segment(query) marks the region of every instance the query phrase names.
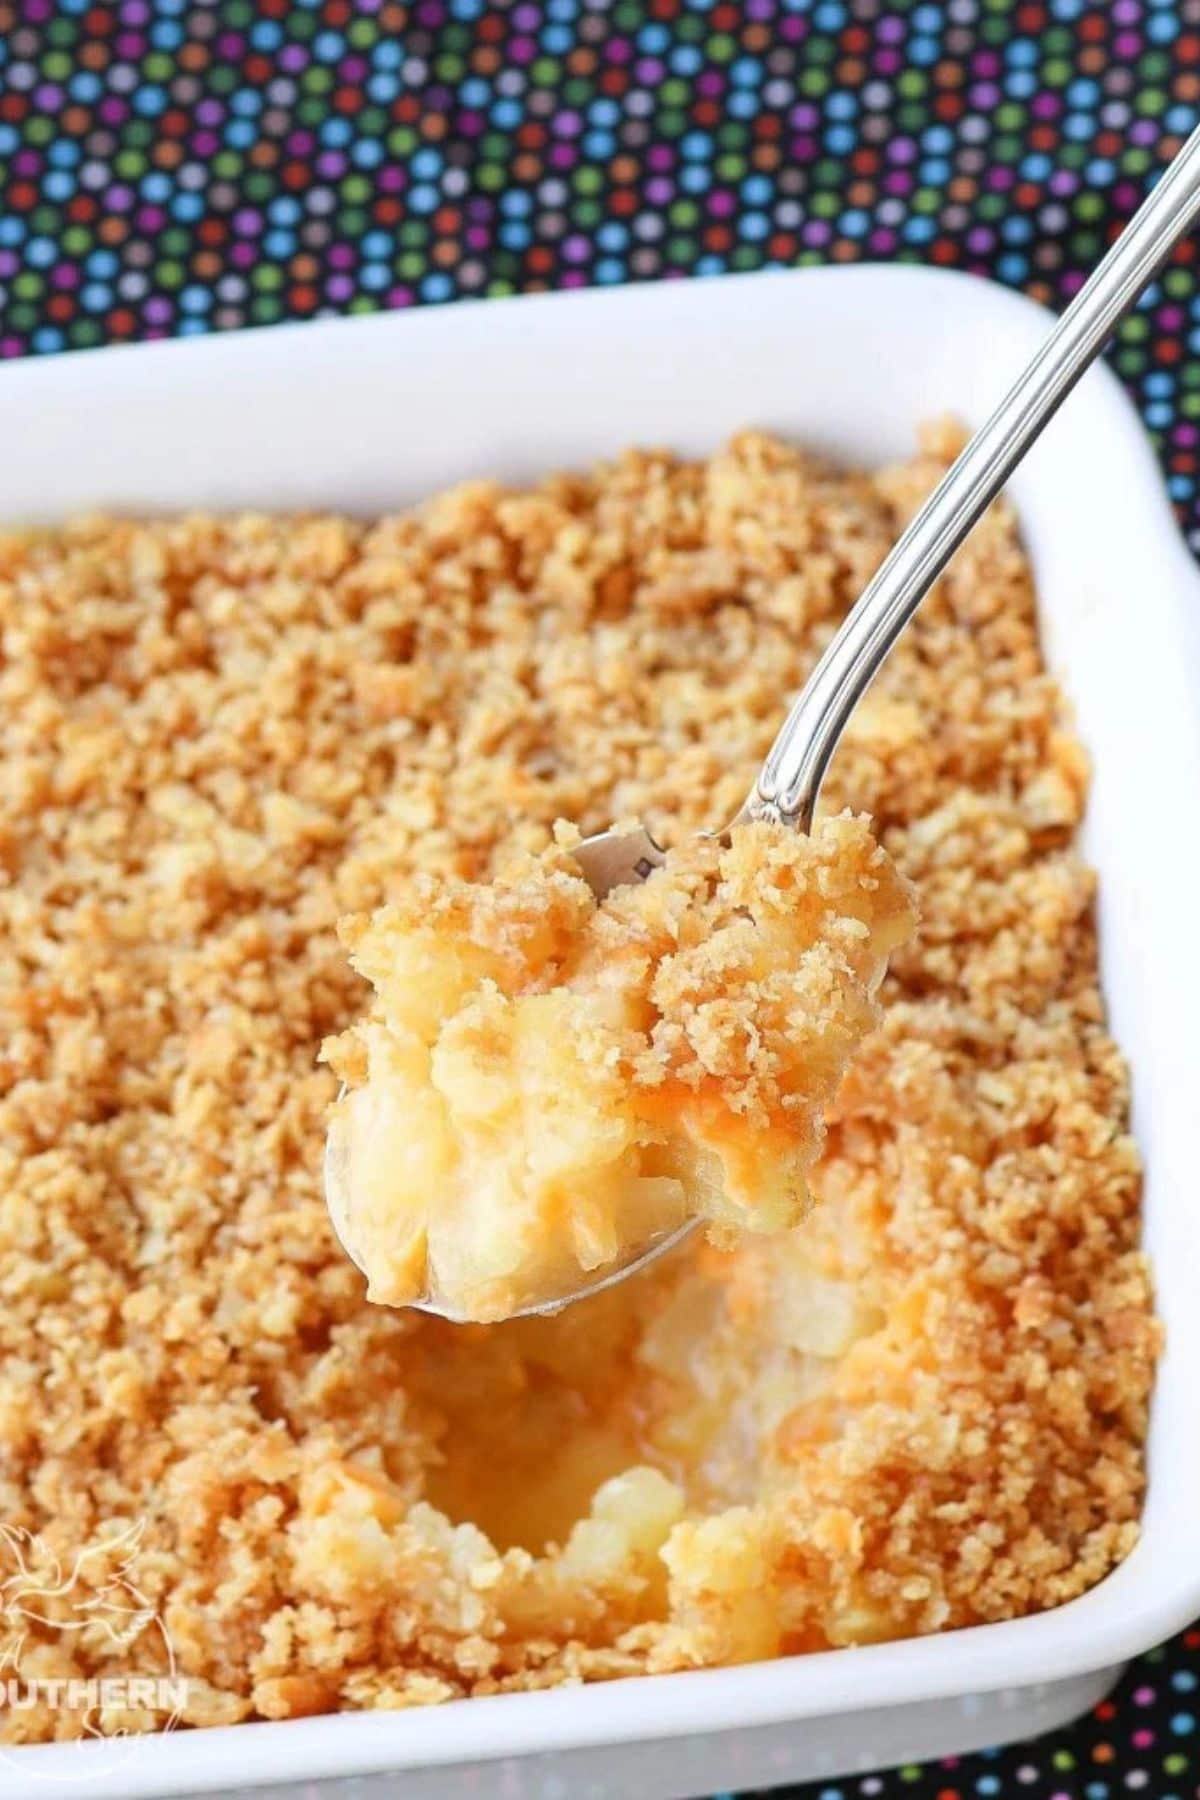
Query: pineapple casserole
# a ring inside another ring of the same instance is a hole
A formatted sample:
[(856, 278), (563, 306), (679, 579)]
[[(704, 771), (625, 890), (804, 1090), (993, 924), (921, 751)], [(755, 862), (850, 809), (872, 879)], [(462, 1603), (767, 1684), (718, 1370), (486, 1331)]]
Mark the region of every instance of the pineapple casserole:
[(699, 1215), (716, 1243), (732, 1243), (740, 1228), (772, 1232), (797, 1224), (808, 1208), (807, 1172), (820, 1150), (822, 1119), (854, 1050), (878, 1019), (873, 997), (892, 947), (909, 935), (913, 917), (904, 884), (861, 820), (846, 816), (820, 824), (812, 838), (765, 822), (735, 826), (728, 846), (699, 836), (669, 854), (663, 867), (597, 901), (571, 854), (569, 828), (550, 852), (491, 885), (416, 879), (406, 901), (345, 922), (341, 935), (377, 993), (371, 1016), (326, 1047), (335, 1070), (352, 1086), (332, 1117), (328, 1196), (339, 1236), (368, 1277), (368, 1298), (397, 1306), (431, 1296), (452, 1317), (486, 1322), (566, 1297)]
[[(814, 1206), (793, 1230), (714, 1243), (699, 1231), (652, 1267), (555, 1317), (464, 1325), (368, 1302), (363, 1277), (338, 1246), (321, 1193), (322, 1138), (340, 1080), (318, 1048), (364, 1015), (359, 1050), (343, 1037), (331, 1054), (361, 1078), (379, 1017), (336, 935), (339, 918), (393, 909), (349, 934), (365, 971), (437, 891), (454, 907), (506, 869), (553, 890), (572, 943), (657, 930), (630, 898), (618, 923), (576, 918), (564, 817), (587, 833), (634, 815), (676, 844), (735, 815), (790, 696), (956, 445), (937, 427), (908, 464), (873, 475), (838, 472), (753, 432), (699, 462), (644, 451), (522, 491), (472, 483), (398, 517), (91, 519), (0, 539), (0, 1522), (0, 1600), (6, 1607), (14, 1543), (70, 1568), (81, 1547), (141, 1522), (134, 1578), (172, 1644), (189, 1725), (417, 1703), (825, 1649), (1011, 1617), (1066, 1601), (1103, 1577), (1134, 1543), (1143, 1486), (1142, 1443), (1158, 1337), (1139, 1240), (1139, 1175), (1123, 1060), (1107, 1033), (1097, 968), (1092, 876), (1075, 849), (1087, 766), (1039, 649), (1031, 575), (1007, 506), (994, 506), (928, 599), (850, 726), (829, 774), (814, 855), (869, 814), (875, 837), (916, 895), (920, 926), (893, 949), (875, 1023), (862, 965), (846, 995), (848, 1036), (871, 1027), (826, 1107), (825, 1135), (793, 1146)], [(103, 1631), (58, 1630), (50, 1597), (21, 1643), (23, 1677), (129, 1675), (131, 1654)], [(97, 1720), (41, 1704), (0, 1713), (8, 1741), (165, 1724), (133, 1695)], [(737, 885), (763, 857), (769, 904), (770, 841), (738, 843), (720, 880)], [(772, 1169), (755, 1167), (747, 1206), (774, 1208)], [(420, 1003), (382, 982), (385, 1027)], [(687, 960), (660, 1016), (686, 1018)], [(698, 1051), (667, 1032), (669, 1081)], [(107, 1580), (101, 1554), (79, 1563), (79, 1590)], [(137, 1672), (155, 1668), (151, 1633), (137, 1644)], [(691, 879), (710, 889), (715, 871), (698, 850)]]

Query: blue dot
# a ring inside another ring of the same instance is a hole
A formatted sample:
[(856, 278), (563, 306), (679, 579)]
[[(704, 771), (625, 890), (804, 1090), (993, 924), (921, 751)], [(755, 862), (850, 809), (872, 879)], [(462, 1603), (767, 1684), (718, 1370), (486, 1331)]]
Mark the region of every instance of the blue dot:
[(749, 212), (741, 215), (738, 224), (738, 233), (744, 239), (751, 242), (762, 242), (770, 233), (770, 220), (764, 213)]
[(34, 331), (31, 341), (33, 348), (36, 352), (43, 354), (60, 351), (64, 346), (64, 340), (62, 332), (55, 327), (43, 326)]
[(454, 284), (449, 274), (442, 272), (432, 272), (423, 278), (420, 284), (419, 291), (422, 298), (427, 301), (434, 302), (444, 301), (452, 296), (454, 291)]
[(377, 167), (384, 157), (383, 147), (377, 140), (370, 138), (362, 138), (353, 145), (350, 155), (351, 164), (357, 168), (368, 169)]
[(648, 55), (660, 55), (670, 47), (670, 34), (665, 25), (658, 23), (647, 23), (637, 33), (636, 42), (639, 50)]
[(176, 22), (166, 19), (157, 19), (150, 28), (149, 39), (152, 48), (165, 52), (170, 52), (178, 49), (184, 40), (184, 28)]
[(912, 38), (908, 48), (908, 60), (915, 66), (929, 67), (938, 60), (940, 53), (940, 45), (936, 38), (928, 37)]
[(324, 62), (333, 62), (339, 60), (345, 52), (345, 40), (341, 33), (330, 30), (323, 30), (316, 35), (312, 41), (312, 51), (317, 60)]
[[(53, 168), (75, 168), (80, 161), (81, 153), (79, 144), (69, 139), (59, 139), (50, 145), (46, 153), (49, 165)], [(3, 131), (9, 131), (10, 127), (2, 127)], [(15, 133), (14, 144), (10, 147), (15, 147)]]
[(295, 233), (287, 229), (275, 227), (265, 233), (262, 240), (262, 247), (267, 256), (274, 259), (281, 260), (294, 254), (297, 248), (297, 239)]
[(96, 249), (89, 253), (84, 266), (89, 276), (101, 280), (115, 275), (119, 267), (119, 259), (116, 253), (108, 249)]
[(1004, 54), (1005, 59), (1012, 67), (1026, 69), (1036, 67), (1040, 53), (1036, 41), (1026, 38), (1015, 38), (1005, 47)]
[(209, 331), (209, 325), (207, 319), (194, 315), (184, 317), (179, 320), (176, 327), (178, 334), (182, 337), (199, 336)]
[(741, 184), (740, 193), (744, 201), (753, 206), (763, 206), (771, 200), (773, 192), (773, 185), (769, 178), (761, 174), (756, 174), (746, 178)]
[(229, 102), (230, 111), (237, 117), (254, 118), (262, 111), (263, 96), (255, 89), (242, 88), (232, 95)]
[(106, 284), (99, 282), (87, 282), (80, 290), (79, 298), (84, 310), (91, 312), (104, 312), (111, 306), (113, 299), (113, 290)]
[(464, 80), (458, 91), (463, 105), (475, 109), (482, 109), (487, 105), (491, 97), (491, 88), (489, 83), (481, 77), (473, 76)]
[(284, 195), (272, 199), (267, 208), (267, 218), (273, 225), (289, 225), (298, 223), (302, 216), (302, 205), (295, 197)]
[(620, 109), (616, 101), (603, 97), (595, 100), (588, 107), (587, 116), (590, 121), (599, 126), (614, 126), (620, 119)]
[(831, 154), (838, 155), (845, 154), (854, 148), (857, 138), (854, 128), (848, 125), (833, 125), (826, 130), (823, 137), (823, 142), (826, 148)]
[(212, 308), (213, 296), (207, 288), (197, 285), (188, 285), (182, 289), (179, 295), (179, 308), (185, 313), (193, 315), (206, 313)]
[(506, 249), (517, 251), (527, 248), (532, 240), (532, 233), (529, 226), (523, 222), (509, 221), (501, 225), (498, 231), (498, 242)]
[(1039, 81), (1035, 71), (1023, 69), (1016, 69), (1007, 75), (1004, 81), (1004, 91), (1011, 97), (1017, 99), (1027, 99), (1037, 91)]
[(839, 91), (829, 96), (825, 108), (827, 115), (832, 119), (843, 121), (853, 119), (857, 116), (859, 109), (857, 97), (849, 92)]
[(392, 39), (383, 39), (374, 45), (371, 54), (371, 60), (374, 66), (380, 69), (399, 70), (404, 64), (404, 51), (400, 42)]
[(143, 85), (134, 91), (132, 102), (133, 110), (140, 116), (150, 118), (158, 117), (165, 109), (167, 104), (167, 93), (160, 87), (147, 85)]
[[(1148, 397), (1159, 398), (1168, 395), (1172, 392), (1174, 384), (1172, 375), (1166, 371), (1152, 371), (1145, 378), (1143, 386)], [(1171, 1685), (1180, 1690), (1185, 1690), (1195, 1685), (1195, 1677), (1184, 1669), (1175, 1673), (1171, 1678)]]
[(58, 253), (55, 241), (51, 237), (39, 236), (28, 240), (25, 251), (25, 260), (32, 268), (47, 268), (55, 262)]
[(606, 251), (618, 251), (627, 247), (629, 234), (627, 226), (618, 221), (607, 221), (600, 226), (596, 233), (596, 242), (598, 247)]
[(711, 173), (699, 164), (683, 167), (678, 178), (680, 189), (687, 194), (705, 193), (712, 184)]
[(616, 150), (617, 141), (613, 132), (593, 129), (584, 133), (581, 140), (581, 146), (586, 156), (592, 160), (603, 160), (611, 156)]
[(685, 161), (699, 161), (709, 159), (713, 152), (713, 140), (707, 133), (699, 131), (688, 131), (680, 141), (680, 152)]
[(705, 277), (719, 275), (725, 272), (727, 266), (725, 258), (715, 253), (706, 253), (697, 260), (694, 271), (698, 276)]
[(500, 196), (499, 209), (502, 216), (508, 218), (527, 218), (533, 207), (532, 197), (527, 191), (519, 189), (509, 189)]
[(202, 216), (204, 209), (204, 199), (199, 193), (183, 192), (174, 195), (169, 206), (173, 217), (183, 223), (193, 223)]
[(1172, 424), (1174, 416), (1174, 407), (1171, 401), (1149, 401), (1144, 408), (1144, 415), (1146, 422), (1151, 429), (1166, 429)]
[(954, 147), (954, 134), (947, 126), (935, 125), (927, 128), (921, 133), (920, 142), (923, 149), (930, 153), (941, 154), (949, 152)]
[(22, 220), (14, 216), (0, 217), (0, 246), (7, 247), (12, 247), (21, 243), (25, 236), (25, 226)]
[(975, 1784), (977, 1793), (986, 1796), (997, 1794), (1001, 1788), (1001, 1781), (996, 1775), (986, 1774), (979, 1777)]
[(744, 119), (755, 118), (760, 110), (760, 101), (756, 95), (743, 89), (729, 94), (726, 104), (727, 111), (733, 118)]
[(614, 285), (624, 280), (626, 275), (626, 265), (622, 260), (612, 257), (598, 259), (595, 265), (594, 272), (596, 281), (603, 285)]
[(435, 211), (439, 203), (439, 196), (437, 188), (427, 184), (417, 184), (410, 190), (408, 200), (409, 210), (422, 214), (427, 214)]
[(543, 29), (540, 40), (542, 47), (546, 53), (554, 55), (566, 54), (572, 47), (574, 39), (571, 29), (567, 26), (550, 24)]
[(490, 116), (492, 121), (498, 129), (505, 130), (513, 129), (520, 123), (522, 116), (522, 107), (516, 99), (500, 98), (493, 104)]
[(359, 285), (367, 291), (374, 292), (383, 291), (390, 283), (392, 278), (389, 266), (381, 262), (365, 263), (360, 269), (358, 275)]
[[(1196, 1688), (1198, 1679), (1196, 1674), (1192, 1671), (1187, 1669), (1181, 1669), (1174, 1672), (1171, 1677), (1171, 1686), (1178, 1691), (1191, 1691)], [(1170, 383), (1170, 377), (1164, 373), (1147, 379), (1147, 389), (1149, 389), (1151, 379), (1160, 379), (1165, 383)]]
[[(1171, 1717), (1170, 1728), (1175, 1735), (1182, 1736), (1189, 1736), (1195, 1731), (1196, 1721), (1195, 1716), (1187, 1713), (1179, 1713)], [(1182, 478), (1184, 482), (1183, 491), (1176, 497), (1185, 497), (1188, 490), (1187, 478)]]
[(729, 68), (729, 78), (732, 85), (738, 88), (759, 86), (763, 77), (763, 66), (757, 58), (745, 56), (734, 59)]
[(280, 47), (284, 37), (282, 25), (276, 20), (259, 19), (250, 28), (249, 39), (251, 46), (260, 51), (271, 51)]
[(326, 147), (339, 148), (346, 146), (353, 138), (353, 128), (349, 120), (339, 117), (326, 119), (320, 126), (319, 135), (320, 142)]
[(838, 220), (839, 231), (846, 236), (853, 238), (860, 238), (866, 235), (870, 224), (869, 214), (864, 209), (849, 209), (841, 214)]
[(223, 133), (224, 139), (229, 147), (239, 150), (247, 150), (257, 141), (258, 129), (254, 122), (246, 119), (236, 119), (229, 122)]
[(46, 197), (52, 202), (63, 202), (70, 198), (76, 187), (76, 178), (68, 170), (49, 171), (43, 180), (43, 187)]
[(1001, 280), (1013, 285), (1018, 285), (1025, 280), (1029, 272), (1029, 263), (1026, 257), (1017, 252), (1008, 252), (999, 257), (996, 264), (996, 271)]
[(1146, 22), (1145, 27), (1147, 36), (1152, 43), (1159, 44), (1172, 42), (1179, 33), (1179, 24), (1176, 20), (1165, 14), (1152, 15)]

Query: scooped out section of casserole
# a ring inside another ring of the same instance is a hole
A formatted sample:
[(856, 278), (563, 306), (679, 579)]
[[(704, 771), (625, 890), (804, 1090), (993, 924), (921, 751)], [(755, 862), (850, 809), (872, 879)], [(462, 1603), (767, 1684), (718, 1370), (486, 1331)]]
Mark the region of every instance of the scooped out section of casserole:
[(890, 951), (910, 934), (914, 918), (906, 885), (860, 819), (847, 815), (822, 822), (811, 837), (766, 822), (735, 826), (728, 844), (698, 836), (670, 853), (661, 868), (597, 901), (571, 855), (571, 838), (493, 884), (419, 882), (408, 900), (342, 927), (355, 967), (372, 982), (376, 998), (368, 1017), (326, 1048), (348, 1091), (332, 1115), (330, 1200), (339, 1234), (368, 1278), (368, 1298), (393, 1305), (431, 1298), (452, 1317), (486, 1321), (562, 1299), (697, 1217), (717, 1242), (732, 1243), (741, 1231), (776, 1232), (798, 1224), (809, 1208), (808, 1172), (820, 1151), (824, 1116), (855, 1049), (879, 1018), (874, 996)]

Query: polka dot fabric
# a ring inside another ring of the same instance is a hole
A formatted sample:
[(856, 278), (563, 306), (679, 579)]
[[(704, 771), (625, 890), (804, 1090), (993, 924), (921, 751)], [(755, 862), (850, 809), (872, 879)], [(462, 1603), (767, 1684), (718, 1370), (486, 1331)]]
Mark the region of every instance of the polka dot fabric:
[[(482, 0), (205, 0), (24, 0), (0, 8), (0, 354), (9, 356), (486, 295), (869, 257), (924, 261), (986, 273), (1056, 305), (1066, 301), (1195, 119), (1200, 97), (1200, 0), (892, 0), (521, 0), (491, 7)], [(1200, 281), (1192, 242), (1123, 331), (1114, 357), (1160, 446), (1173, 499), (1199, 548)]]
[[(1200, 0), (891, 0), (516, 0), (490, 7), (481, 0), (206, 0), (24, 0), (0, 7), (0, 355), (8, 357), (490, 295), (868, 258), (926, 262), (991, 276), (1058, 307), (1071, 297), (1200, 110)], [(1078, 1727), (1032, 1746), (804, 1790), (808, 1800), (893, 1800), (893, 1796), (1193, 1800), (1200, 1794), (1200, 1632), (1143, 1659), (1114, 1697)], [(1171, 494), (1193, 546), (1200, 550), (1200, 245), (1191, 241), (1123, 329), (1113, 356), (1158, 444)]]

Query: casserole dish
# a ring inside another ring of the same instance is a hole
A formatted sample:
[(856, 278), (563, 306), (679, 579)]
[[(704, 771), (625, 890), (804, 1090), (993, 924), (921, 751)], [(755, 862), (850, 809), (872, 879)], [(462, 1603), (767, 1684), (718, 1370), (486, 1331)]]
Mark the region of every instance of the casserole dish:
[[(1200, 1260), (1200, 1212), (1190, 1203), (1194, 1021), (1200, 1014), (1200, 980), (1191, 951), (1194, 796), (1200, 787), (1195, 571), (1174, 528), (1148, 444), (1114, 377), (1094, 370), (1012, 484), (1037, 579), (1048, 659), (1074, 705), (1095, 769), (1083, 851), (1099, 869), (1102, 966), (1114, 1033), (1134, 1069), (1134, 1128), (1146, 1160), (1145, 1225), (1168, 1342), (1155, 1399), (1145, 1526), (1135, 1553), (1099, 1587), (1054, 1613), (927, 1638), (742, 1667), (463, 1702), (415, 1712), (333, 1716), (140, 1739), (117, 1761), (102, 1742), (7, 1751), (0, 1763), (0, 1792), (121, 1796), (252, 1792), (278, 1795), (501, 1792), (684, 1795), (834, 1775), (1044, 1731), (1095, 1701), (1120, 1663), (1200, 1612), (1200, 1544), (1193, 1529), (1200, 1459), (1196, 1414), (1200, 1324), (1192, 1296)], [(9, 520), (52, 519), (95, 508), (142, 514), (199, 508), (390, 510), (468, 476), (528, 479), (639, 443), (702, 454), (742, 425), (755, 425), (862, 467), (906, 454), (919, 420), (950, 412), (977, 424), (1047, 328), (1034, 305), (964, 276), (869, 266), (501, 302), (76, 356), (4, 370), (3, 511)]]

